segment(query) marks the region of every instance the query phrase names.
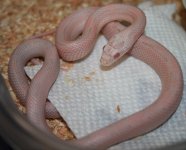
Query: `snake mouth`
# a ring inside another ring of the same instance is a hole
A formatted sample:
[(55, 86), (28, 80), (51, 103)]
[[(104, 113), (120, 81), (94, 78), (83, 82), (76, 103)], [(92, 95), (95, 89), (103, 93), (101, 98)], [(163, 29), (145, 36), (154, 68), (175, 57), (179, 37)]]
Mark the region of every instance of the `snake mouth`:
[(100, 61), (101, 65), (106, 67), (112, 65), (106, 61), (101, 59)]
[(100, 60), (101, 65), (106, 67), (111, 66), (114, 62), (114, 61), (113, 57), (109, 55), (105, 55), (103, 54)]

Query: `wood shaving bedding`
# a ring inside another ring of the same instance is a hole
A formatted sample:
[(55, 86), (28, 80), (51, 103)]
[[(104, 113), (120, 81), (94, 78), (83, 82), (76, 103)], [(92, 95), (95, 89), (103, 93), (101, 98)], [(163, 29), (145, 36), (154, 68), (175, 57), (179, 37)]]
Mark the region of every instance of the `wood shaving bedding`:
[[(30, 36), (49, 31), (53, 30), (65, 16), (69, 15), (72, 11), (80, 8), (92, 6), (100, 6), (105, 5), (111, 3), (128, 3), (136, 5), (143, 0), (101, 0), (103, 1), (97, 0), (66, 0), (62, 1), (58, 0), (39, 0), (41, 1), (34, 0), (30, 1), (24, 0), (2, 0), (0, 3), (0, 58), (1, 62), (0, 69), (1, 73), (3, 76), (13, 99), (18, 108), (21, 112), (25, 113), (26, 111), (25, 107), (21, 105), (16, 97), (9, 84), (7, 70), (8, 66), (8, 62), (11, 54), (17, 45), (22, 41)], [(62, 118), (58, 119), (48, 119), (47, 122), (50, 127), (55, 135), (64, 140), (74, 139), (75, 137), (71, 131), (70, 131), (65, 122)], [(171, 3), (175, 2), (177, 6), (177, 11), (175, 15), (174, 14), (174, 19), (180, 24), (186, 27), (186, 23), (182, 20), (186, 20), (186, 13), (180, 0), (154, 0), (153, 2), (156, 4), (171, 2)], [(64, 64), (60, 67), (70, 68), (73, 67), (73, 64)], [(46, 37), (53, 42), (54, 40), (53, 36)], [(118, 112), (121, 110), (117, 107)]]

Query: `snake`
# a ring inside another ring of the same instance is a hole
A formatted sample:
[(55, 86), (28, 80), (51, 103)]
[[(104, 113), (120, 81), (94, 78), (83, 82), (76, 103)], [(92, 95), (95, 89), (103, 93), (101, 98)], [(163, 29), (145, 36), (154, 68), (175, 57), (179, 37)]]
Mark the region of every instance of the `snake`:
[[(155, 101), (145, 108), (133, 114), (107, 126), (85, 136), (81, 138), (69, 141), (68, 142), (82, 148), (89, 149), (106, 149), (114, 145), (147, 133), (153, 130), (161, 125), (169, 119), (177, 109), (181, 101), (183, 90), (183, 77), (181, 68), (178, 62), (172, 53), (165, 47), (156, 41), (144, 35), (144, 31), (146, 23), (146, 19), (144, 13), (139, 9), (131, 5), (119, 4), (112, 4), (101, 7), (93, 7), (77, 10), (63, 20), (58, 26), (55, 31), (55, 46), (50, 42), (37, 37), (26, 40), (16, 47), (10, 59), (8, 72), (10, 83), (16, 94), (26, 106), (29, 120), (37, 127), (44, 131), (50, 132), (45, 120), (45, 117), (53, 116), (54, 117), (58, 117), (59, 115), (53, 105), (47, 101), (48, 93), (52, 85), (55, 81), (59, 72), (59, 56), (66, 61), (73, 61), (86, 59), (91, 53), (100, 32), (108, 39), (108, 43), (103, 47), (103, 51), (100, 60), (101, 65), (106, 67), (111, 66), (119, 61), (126, 54), (142, 61), (151, 67), (159, 76), (161, 83), (161, 92)], [(29, 83), (28, 78), (25, 74), (24, 67), (29, 60), (38, 56), (44, 58), (44, 62), (42, 67), (32, 80)], [(129, 25), (123, 25), (122, 21), (128, 21)], [(52, 111), (54, 115), (50, 115)]]

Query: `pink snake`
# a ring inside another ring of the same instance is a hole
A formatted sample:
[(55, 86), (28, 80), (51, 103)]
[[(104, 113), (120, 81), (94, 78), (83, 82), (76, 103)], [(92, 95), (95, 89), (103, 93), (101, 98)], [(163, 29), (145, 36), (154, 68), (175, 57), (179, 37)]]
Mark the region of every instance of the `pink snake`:
[[(162, 86), (161, 92), (156, 101), (144, 109), (132, 115), (122, 119), (117, 122), (77, 140), (69, 141), (69, 142), (88, 149), (106, 149), (113, 145), (146, 133), (156, 128), (165, 122), (176, 110), (181, 100), (183, 89), (183, 80), (181, 68), (175, 58), (167, 49), (157, 42), (143, 34), (145, 26), (145, 16), (143, 12), (137, 8), (132, 6), (119, 4), (114, 4), (98, 8), (90, 8), (77, 11), (62, 21), (56, 31), (56, 45), (57, 49), (48, 41), (42, 39), (36, 38), (24, 41), (16, 48), (10, 59), (8, 72), (11, 85), (17, 96), (21, 101), (22, 103), (26, 104), (28, 118), (34, 125), (45, 131), (50, 131), (45, 121), (45, 117), (52, 118), (60, 117), (54, 106), (50, 102), (46, 102), (50, 88), (55, 81), (59, 71), (59, 57), (56, 50), (62, 58), (67, 61), (75, 61), (86, 57), (92, 50), (100, 31), (102, 32), (109, 41), (105, 47), (104, 45), (103, 53), (101, 57), (101, 64), (104, 66), (110, 66), (116, 62), (126, 53), (144, 62), (153, 68), (159, 76), (161, 80)], [(35, 57), (44, 57), (44, 63), (41, 70), (36, 75), (29, 85), (27, 76), (25, 74), (24, 67), (28, 61)], [(130, 22), (130, 26), (126, 27), (118, 22), (124, 20)]]

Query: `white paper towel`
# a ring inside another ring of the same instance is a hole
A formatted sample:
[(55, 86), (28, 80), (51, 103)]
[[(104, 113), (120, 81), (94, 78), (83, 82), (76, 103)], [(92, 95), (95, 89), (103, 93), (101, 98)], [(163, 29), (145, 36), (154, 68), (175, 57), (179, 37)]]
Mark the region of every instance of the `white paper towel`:
[[(142, 109), (152, 103), (158, 96), (160, 92), (161, 86), (159, 78), (155, 72), (148, 66), (142, 62), (134, 58), (130, 57), (125, 60), (120, 64), (111, 70), (105, 71), (100, 69), (99, 60), (102, 52), (102, 48), (107, 42), (105, 38), (102, 35), (98, 40), (93, 51), (90, 56), (83, 61), (77, 63), (68, 71), (61, 71), (57, 80), (50, 91), (49, 98), (63, 117), (78, 139), (79, 138), (131, 114)], [(185, 80), (186, 70), (186, 44), (186, 32), (174, 22), (172, 21), (171, 16), (175, 9), (175, 5), (153, 6), (155, 7), (144, 8), (144, 4), (139, 7), (143, 8), (147, 18), (147, 25), (145, 30), (145, 34), (161, 43), (171, 51), (175, 55), (181, 66)], [(186, 139), (186, 91), (184, 90), (182, 101), (176, 113), (173, 115), (169, 121), (159, 128), (143, 136), (138, 137), (129, 141), (124, 142), (111, 148), (113, 150), (147, 150), (175, 143)], [(36, 66), (34, 67), (26, 67), (26, 71), (29, 76), (33, 76), (41, 66)]]

